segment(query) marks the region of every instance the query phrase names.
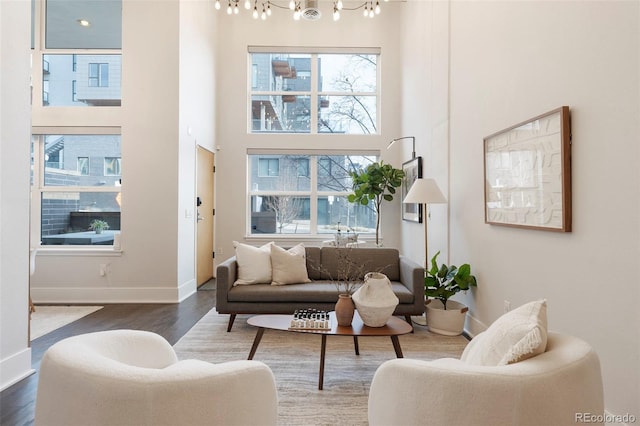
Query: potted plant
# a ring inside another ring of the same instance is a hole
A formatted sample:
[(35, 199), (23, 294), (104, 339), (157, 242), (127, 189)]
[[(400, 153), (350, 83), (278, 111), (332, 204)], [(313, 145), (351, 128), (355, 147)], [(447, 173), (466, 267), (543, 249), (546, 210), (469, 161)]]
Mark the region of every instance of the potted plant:
[(90, 224), (89, 228), (90, 230), (94, 230), (96, 234), (101, 234), (104, 230), (109, 229), (109, 226), (107, 222), (103, 220), (98, 219), (94, 219)]
[(354, 192), (348, 195), (348, 201), (352, 203), (357, 203), (365, 206), (372, 202), (377, 215), (376, 222), (376, 245), (380, 245), (379, 240), (379, 232), (381, 216), (381, 206), (383, 200), (392, 201), (397, 188), (401, 186), (404, 175), (404, 172), (380, 161), (372, 163), (364, 169), (349, 173), (353, 181), (352, 186)]
[(438, 251), (431, 260), (431, 268), (426, 271), (425, 283), (426, 309), (427, 324), (432, 332), (445, 335), (458, 335), (462, 333), (465, 319), (468, 309), (464, 304), (448, 299), (460, 291), (466, 291), (473, 287), (477, 287), (477, 280), (471, 273), (470, 264), (464, 264), (459, 266), (442, 264), (439, 268), (437, 263)]

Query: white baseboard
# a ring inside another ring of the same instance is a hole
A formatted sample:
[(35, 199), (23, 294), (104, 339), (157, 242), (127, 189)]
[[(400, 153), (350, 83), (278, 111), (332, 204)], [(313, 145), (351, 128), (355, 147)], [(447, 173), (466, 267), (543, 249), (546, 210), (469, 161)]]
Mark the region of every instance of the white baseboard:
[(53, 288), (31, 287), (31, 296), (34, 303), (49, 303), (53, 304), (60, 303), (92, 304), (97, 303), (178, 303), (196, 291), (195, 281), (191, 280), (178, 287), (143, 287), (129, 288), (121, 287), (117, 288), (111, 287), (83, 288), (67, 288), (63, 287)]
[(11, 356), (0, 361), (0, 391), (2, 391), (23, 379), (36, 372), (31, 367), (31, 348), (25, 348), (25, 349)]
[(489, 327), (483, 323), (473, 316), (467, 312), (466, 320), (465, 325), (465, 332), (472, 338), (481, 332), (485, 331)]

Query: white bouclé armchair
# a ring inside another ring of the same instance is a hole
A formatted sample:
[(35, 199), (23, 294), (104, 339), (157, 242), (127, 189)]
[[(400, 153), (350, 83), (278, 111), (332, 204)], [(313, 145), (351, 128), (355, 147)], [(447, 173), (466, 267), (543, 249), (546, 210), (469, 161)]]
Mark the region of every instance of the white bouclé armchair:
[(384, 362), (375, 373), (370, 390), (368, 409), (369, 422), (370, 426), (389, 425), (474, 425), (478, 426), (521, 425), (551, 425), (556, 426), (577, 424), (581, 415), (604, 415), (603, 389), (599, 359), (590, 345), (578, 338), (549, 331), (545, 352), (513, 364), (494, 366), (471, 365), (464, 361), (465, 353), (460, 360), (450, 358), (431, 361), (400, 359)]
[(114, 330), (74, 336), (58, 342), (46, 351), (41, 364), (36, 403), (35, 425), (106, 425), (248, 425), (252, 424), (273, 425), (277, 424), (277, 394), (274, 376), (266, 365), (257, 361), (235, 361), (217, 364), (194, 360), (179, 361), (171, 345), (163, 337), (150, 332), (131, 330)]

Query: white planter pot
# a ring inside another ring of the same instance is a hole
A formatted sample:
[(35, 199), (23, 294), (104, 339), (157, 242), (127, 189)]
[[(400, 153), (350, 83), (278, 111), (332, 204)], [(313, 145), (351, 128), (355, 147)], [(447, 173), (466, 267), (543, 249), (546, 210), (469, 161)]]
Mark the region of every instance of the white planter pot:
[(447, 308), (445, 311), (441, 301), (435, 299), (427, 301), (426, 308), (426, 320), (430, 331), (437, 334), (451, 336), (455, 336), (463, 333), (466, 315), (468, 308), (464, 305), (458, 302), (450, 300), (447, 303)]

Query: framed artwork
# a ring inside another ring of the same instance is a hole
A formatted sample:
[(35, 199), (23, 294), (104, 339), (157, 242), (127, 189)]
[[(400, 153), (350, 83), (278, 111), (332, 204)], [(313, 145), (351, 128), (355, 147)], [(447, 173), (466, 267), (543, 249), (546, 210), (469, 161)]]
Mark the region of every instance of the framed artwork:
[(484, 138), (485, 210), (485, 223), (499, 225), (564, 232), (571, 232), (571, 136), (569, 107), (564, 106), (508, 128)]
[[(416, 178), (422, 178), (422, 157), (419, 156), (402, 164), (402, 169), (404, 173), (404, 178), (401, 187), (401, 193), (403, 201)], [(404, 220), (422, 223), (423, 220), (422, 215), (422, 204), (406, 204), (402, 203), (402, 219)]]

